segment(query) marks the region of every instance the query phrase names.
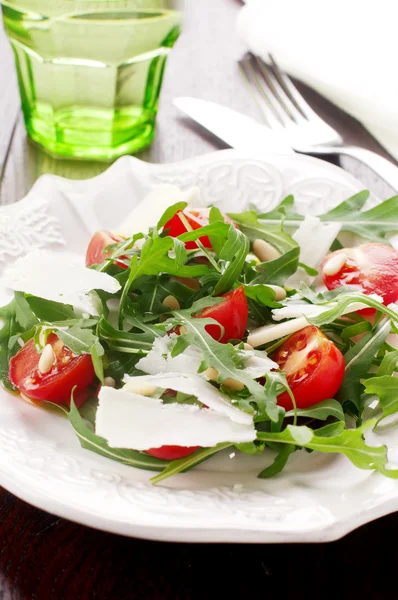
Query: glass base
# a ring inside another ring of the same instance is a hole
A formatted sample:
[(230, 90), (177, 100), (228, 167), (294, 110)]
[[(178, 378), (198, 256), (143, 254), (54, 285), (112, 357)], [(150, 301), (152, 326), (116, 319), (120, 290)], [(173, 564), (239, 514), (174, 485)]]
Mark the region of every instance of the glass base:
[(85, 108), (75, 108), (58, 112), (56, 121), (49, 119), (45, 111), (41, 110), (31, 115), (26, 115), (26, 128), (30, 138), (52, 156), (59, 158), (95, 160), (110, 162), (125, 154), (134, 154), (149, 146), (153, 140), (155, 131), (155, 114), (145, 120), (137, 117), (134, 110), (122, 111), (89, 110)]

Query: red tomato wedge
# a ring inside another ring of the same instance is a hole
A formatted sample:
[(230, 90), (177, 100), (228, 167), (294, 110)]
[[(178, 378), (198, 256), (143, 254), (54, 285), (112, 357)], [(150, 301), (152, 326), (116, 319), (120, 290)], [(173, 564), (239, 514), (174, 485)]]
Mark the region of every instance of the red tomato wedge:
[(10, 361), (9, 370), (9, 378), (11, 382), (19, 391), (33, 400), (42, 401), (48, 401), (69, 406), (72, 389), (76, 386), (75, 395), (75, 402), (77, 406), (82, 404), (88, 397), (83, 393), (95, 377), (91, 356), (86, 354), (78, 356), (72, 353), (55, 334), (50, 334), (47, 341), (52, 347), (54, 355), (54, 362), (50, 371), (44, 374), (39, 371), (40, 354), (36, 351), (33, 339), (28, 341)]
[[(87, 267), (94, 265), (101, 264), (105, 259), (111, 255), (111, 252), (105, 252), (105, 248), (115, 243), (122, 241), (124, 238), (105, 230), (97, 230), (91, 239), (86, 252), (86, 259), (85, 263)], [(127, 266), (121, 262), (116, 262), (116, 264), (122, 268), (127, 268)]]
[(398, 252), (390, 246), (379, 243), (367, 243), (354, 248), (345, 248), (329, 254), (325, 259), (322, 266), (323, 279), (326, 287), (330, 290), (343, 286), (352, 285), (359, 286), (365, 294), (377, 294), (381, 296), (385, 305), (396, 302), (398, 298)]
[[(209, 208), (197, 209), (189, 209), (187, 208), (182, 211), (177, 212), (164, 226), (164, 231), (168, 230), (168, 235), (172, 237), (176, 237), (188, 231), (181, 219), (179, 215), (182, 213), (190, 226), (192, 230), (196, 230), (209, 224), (209, 216), (210, 210)], [(210, 249), (212, 248), (210, 240), (207, 236), (204, 236), (199, 239), (204, 247)], [(190, 250), (198, 248), (197, 242), (191, 241), (185, 243), (185, 247)], [(234, 224), (237, 229), (237, 227), (229, 217), (223, 214), (226, 223)]]
[(170, 446), (166, 445), (158, 448), (153, 448), (146, 451), (146, 453), (152, 456), (163, 460), (167, 460), (171, 461), (180, 459), (190, 455), (201, 447), (192, 447), (174, 446)]
[[(324, 400), (333, 398), (343, 382), (345, 371), (344, 357), (334, 343), (330, 340), (315, 326), (309, 326), (292, 335), (280, 346), (272, 358), (278, 363), (281, 370), (285, 373), (296, 402), (297, 408), (306, 408)], [(278, 404), (287, 410), (293, 409), (293, 403), (288, 393), (285, 392), (278, 396)]]
[(245, 333), (248, 319), (248, 306), (243, 286), (236, 289), (222, 296), (224, 301), (214, 306), (203, 309), (195, 318), (212, 318), (224, 327), (224, 332), (221, 338), (221, 331), (219, 327), (215, 325), (210, 325), (206, 326), (206, 331), (216, 340), (222, 343), (226, 343), (231, 339), (241, 340)]

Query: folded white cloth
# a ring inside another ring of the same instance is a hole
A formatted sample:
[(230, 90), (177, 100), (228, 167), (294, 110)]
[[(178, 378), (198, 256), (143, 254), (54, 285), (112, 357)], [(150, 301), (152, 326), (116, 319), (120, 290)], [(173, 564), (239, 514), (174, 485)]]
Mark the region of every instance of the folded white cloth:
[(398, 159), (398, 93), (397, 44), (398, 0), (336, 0), (326, 3), (320, 0), (246, 0), (247, 4), (241, 11), (238, 18), (238, 31), (248, 47), (252, 52), (264, 57), (270, 52), (281, 68), (309, 85), (362, 122), (387, 150)]

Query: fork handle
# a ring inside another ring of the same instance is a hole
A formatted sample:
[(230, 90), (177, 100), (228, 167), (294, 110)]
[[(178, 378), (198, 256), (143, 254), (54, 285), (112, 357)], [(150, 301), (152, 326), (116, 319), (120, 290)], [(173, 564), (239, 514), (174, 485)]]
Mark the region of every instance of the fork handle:
[(317, 153), (322, 154), (350, 156), (358, 160), (367, 166), (380, 177), (392, 188), (394, 192), (398, 192), (398, 167), (392, 162), (377, 154), (376, 153), (360, 147), (353, 146), (335, 147), (329, 147), (316, 148)]

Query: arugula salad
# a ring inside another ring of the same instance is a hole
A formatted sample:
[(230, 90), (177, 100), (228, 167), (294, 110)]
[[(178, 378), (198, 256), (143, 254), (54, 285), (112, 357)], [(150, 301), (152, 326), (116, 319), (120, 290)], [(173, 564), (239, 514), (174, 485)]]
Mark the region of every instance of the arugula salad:
[(263, 479), (279, 474), (294, 452), (341, 453), (357, 467), (398, 479), (398, 471), (388, 467), (387, 447), (367, 444), (366, 435), (393, 420), (398, 411), (398, 252), (394, 247), (398, 224), (398, 196), (369, 209), (363, 209), (370, 194), (361, 192), (319, 217), (297, 214), (291, 195), (269, 213), (222, 214), (216, 207), (198, 208), (192, 195), (158, 188), (133, 211), (116, 231), (98, 230), (88, 242), (85, 267), (76, 255), (39, 250), (26, 255), (7, 268), (2, 282), (13, 291), (13, 298), (0, 312), (4, 324), (0, 332), (0, 376), (4, 387), (37, 404), (54, 403), (64, 411), (83, 448), (133, 467), (159, 472), (151, 480), (156, 483), (191, 468), (223, 450), (264, 456), (264, 469), (257, 475)]

